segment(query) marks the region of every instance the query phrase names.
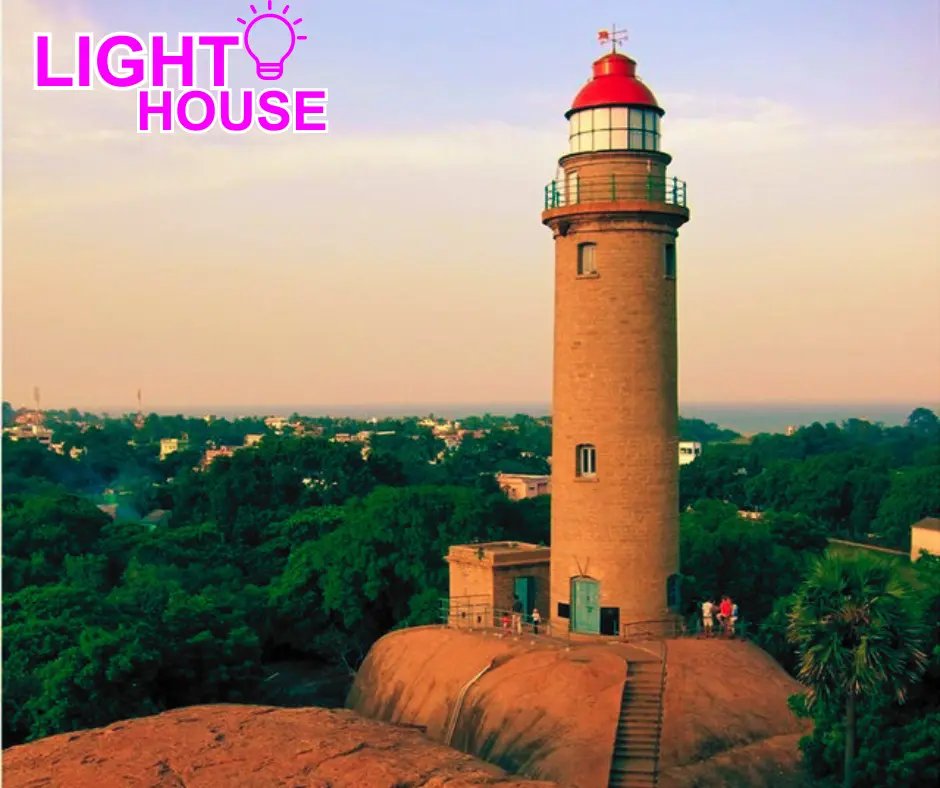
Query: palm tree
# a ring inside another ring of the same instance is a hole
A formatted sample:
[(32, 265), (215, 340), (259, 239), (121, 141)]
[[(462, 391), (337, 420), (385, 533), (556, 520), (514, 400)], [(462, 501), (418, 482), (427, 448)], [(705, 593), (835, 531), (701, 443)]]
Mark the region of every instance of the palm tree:
[(904, 702), (907, 689), (924, 671), (927, 661), (923, 646), (926, 633), (894, 566), (890, 563), (863, 554), (850, 558), (831, 554), (816, 560), (801, 588), (797, 591), (789, 619), (787, 639), (797, 647), (799, 664), (798, 679), (808, 687), (807, 708), (819, 703), (844, 703), (846, 725), (844, 787), (853, 788), (856, 723), (856, 700), (884, 689), (890, 690), (900, 704)]

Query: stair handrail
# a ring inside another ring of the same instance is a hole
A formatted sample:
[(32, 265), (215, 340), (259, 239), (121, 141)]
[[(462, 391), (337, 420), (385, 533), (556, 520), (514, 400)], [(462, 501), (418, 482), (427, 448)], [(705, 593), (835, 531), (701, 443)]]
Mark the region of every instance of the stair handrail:
[(468, 681), (464, 684), (459, 693), (446, 730), (444, 744), (450, 746), (456, 727), (459, 716), (464, 700), (469, 689), (490, 670), (495, 666), (496, 660), (494, 657), (484, 668)]

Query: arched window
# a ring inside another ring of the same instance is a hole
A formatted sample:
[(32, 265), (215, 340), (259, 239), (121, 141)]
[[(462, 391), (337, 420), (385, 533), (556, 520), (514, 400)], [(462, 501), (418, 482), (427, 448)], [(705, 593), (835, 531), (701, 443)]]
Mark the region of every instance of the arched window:
[(577, 274), (580, 276), (593, 275), (597, 273), (595, 256), (596, 250), (596, 244), (592, 243), (580, 243), (578, 247)]
[(588, 444), (581, 444), (576, 447), (576, 473), (578, 477), (589, 478), (596, 476), (596, 449), (594, 445)]

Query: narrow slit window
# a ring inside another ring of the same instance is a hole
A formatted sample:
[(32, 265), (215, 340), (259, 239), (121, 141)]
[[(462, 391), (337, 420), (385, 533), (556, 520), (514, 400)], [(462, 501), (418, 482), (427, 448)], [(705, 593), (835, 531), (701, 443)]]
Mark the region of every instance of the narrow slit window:
[(594, 445), (587, 444), (577, 445), (576, 454), (576, 462), (577, 476), (589, 478), (596, 476), (596, 449)]
[(597, 273), (596, 264), (596, 245), (593, 243), (583, 243), (578, 245), (578, 262), (577, 271), (579, 276), (592, 275)]
[(664, 275), (666, 279), (675, 280), (676, 278), (676, 249), (675, 244), (666, 244), (664, 251)]

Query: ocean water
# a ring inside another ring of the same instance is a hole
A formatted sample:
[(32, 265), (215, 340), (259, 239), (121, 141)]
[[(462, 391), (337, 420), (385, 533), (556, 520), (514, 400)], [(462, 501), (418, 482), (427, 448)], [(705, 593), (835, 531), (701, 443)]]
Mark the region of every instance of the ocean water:
[[(817, 421), (823, 423), (833, 422), (838, 424), (850, 418), (858, 418), (893, 426), (901, 425), (915, 408), (924, 406), (940, 413), (940, 403), (913, 403), (908, 404), (876, 403), (850, 404), (680, 404), (680, 414), (687, 418), (697, 418), (744, 433), (767, 432), (784, 432), (788, 426), (803, 426)], [(374, 417), (433, 416), (452, 419), (487, 413), (498, 415), (528, 414), (534, 416), (548, 415), (551, 407), (545, 402), (505, 402), (501, 403), (417, 403), (409, 405), (352, 404), (324, 405), (285, 404), (262, 406), (157, 408), (159, 413), (180, 413), (190, 416), (212, 415), (228, 418), (261, 415), (288, 415), (347, 417), (367, 419)], [(123, 411), (118, 408), (107, 412), (115, 414)]]

